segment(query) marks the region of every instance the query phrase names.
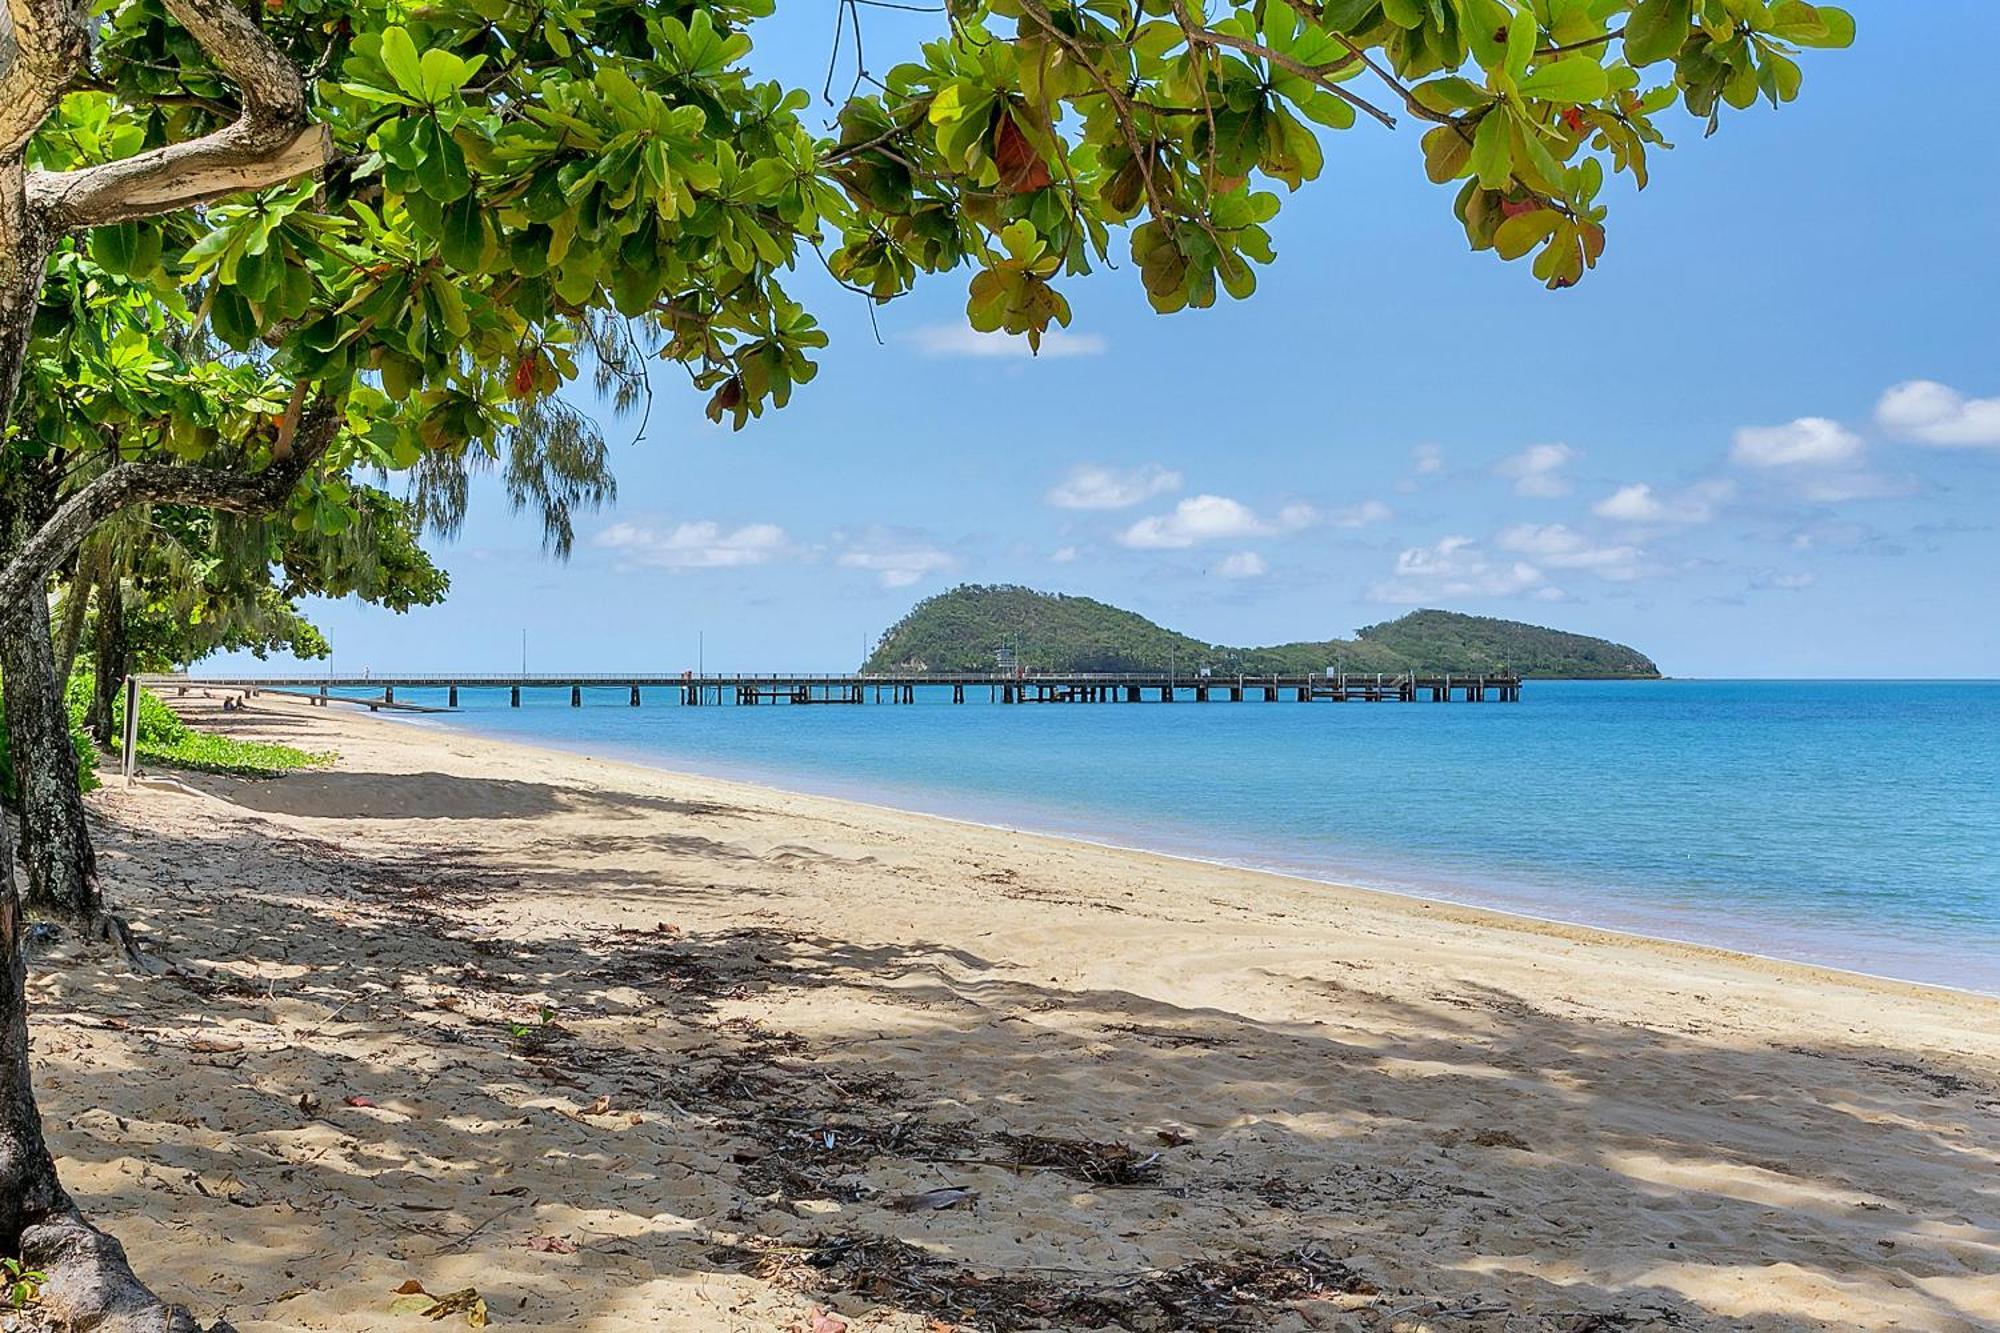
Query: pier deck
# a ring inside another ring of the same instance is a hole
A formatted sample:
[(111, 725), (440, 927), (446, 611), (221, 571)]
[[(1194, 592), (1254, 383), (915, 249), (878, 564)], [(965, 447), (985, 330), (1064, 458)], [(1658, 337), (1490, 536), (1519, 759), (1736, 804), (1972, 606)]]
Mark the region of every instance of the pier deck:
[[(647, 692), (679, 706), (916, 703), (919, 690), (949, 690), (951, 703), (961, 704), (982, 689), (992, 703), (1105, 703), (1246, 701), (1343, 702), (1519, 702), (1522, 682), (1518, 675), (1499, 673), (1449, 673), (1274, 675), (1183, 675), (1172, 673), (1027, 673), (793, 674), (723, 675), (544, 674), (524, 675), (445, 674), (342, 676), (210, 676), (154, 675), (141, 678), (153, 690), (217, 689), (252, 694), (262, 691), (306, 694), (318, 704), (334, 699), (376, 708), (410, 708), (396, 699), (396, 690), (444, 690), (448, 708), (458, 708), (461, 690), (505, 690), (515, 708), (528, 690), (568, 690), (572, 707), (584, 704), (585, 691), (624, 690), (629, 706), (640, 707)], [(337, 691), (366, 691), (372, 698), (333, 694)]]

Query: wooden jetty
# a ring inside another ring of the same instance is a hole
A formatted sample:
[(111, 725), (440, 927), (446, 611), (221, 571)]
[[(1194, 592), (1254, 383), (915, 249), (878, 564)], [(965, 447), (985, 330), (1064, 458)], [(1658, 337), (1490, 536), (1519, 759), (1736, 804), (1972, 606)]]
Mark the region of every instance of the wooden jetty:
[[(667, 703), (686, 706), (915, 704), (919, 691), (949, 693), (950, 703), (962, 704), (982, 690), (992, 703), (1281, 702), (1519, 702), (1522, 681), (1512, 673), (1328, 673), (1313, 675), (1184, 675), (1166, 672), (1110, 673), (973, 673), (700, 675), (588, 674), (584, 675), (224, 676), (153, 675), (141, 678), (153, 690), (306, 693), (316, 704), (338, 701), (379, 708), (438, 711), (396, 699), (396, 690), (444, 690), (448, 709), (458, 707), (462, 690), (506, 690), (512, 707), (520, 707), (524, 690), (568, 690), (571, 707), (582, 707), (586, 691), (621, 691), (630, 707), (640, 707), (648, 691)], [(360, 697), (332, 691), (367, 691)]]

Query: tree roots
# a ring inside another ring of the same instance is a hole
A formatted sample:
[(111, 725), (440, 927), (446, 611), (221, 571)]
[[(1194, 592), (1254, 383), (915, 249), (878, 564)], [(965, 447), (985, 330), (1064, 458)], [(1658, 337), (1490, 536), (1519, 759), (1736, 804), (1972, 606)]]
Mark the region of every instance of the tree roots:
[[(162, 1302), (135, 1276), (120, 1242), (89, 1224), (71, 1205), (22, 1230), (19, 1253), (25, 1266), (45, 1273), (38, 1310), (56, 1326), (74, 1333), (204, 1333), (187, 1309)], [(228, 1326), (220, 1323), (208, 1333), (222, 1333)]]

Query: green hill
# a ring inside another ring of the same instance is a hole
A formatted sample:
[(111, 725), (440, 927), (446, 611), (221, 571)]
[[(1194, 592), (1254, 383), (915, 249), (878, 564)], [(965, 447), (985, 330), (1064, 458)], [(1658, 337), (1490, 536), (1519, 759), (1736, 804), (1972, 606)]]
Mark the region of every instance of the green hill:
[(1604, 640), (1505, 620), (1426, 609), (1358, 631), (1356, 637), (1247, 648), (1210, 644), (1155, 624), (1139, 615), (1089, 598), (1044, 593), (1014, 585), (966, 585), (921, 601), (884, 635), (862, 670), (991, 671), (1003, 652), (1031, 670), (1104, 672), (1208, 668), (1219, 674), (1303, 674), (1336, 666), (1351, 672), (1449, 671), (1472, 672), (1512, 668), (1524, 675), (1548, 678), (1657, 678), (1660, 672), (1652, 661), (1634, 649)]

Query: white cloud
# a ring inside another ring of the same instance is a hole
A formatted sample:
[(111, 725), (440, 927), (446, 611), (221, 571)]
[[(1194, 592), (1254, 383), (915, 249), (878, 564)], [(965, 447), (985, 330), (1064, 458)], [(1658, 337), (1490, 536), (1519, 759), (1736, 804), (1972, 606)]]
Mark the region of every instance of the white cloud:
[(1049, 558), (1052, 563), (1065, 564), (1074, 562), (1079, 557), (1079, 549), (1073, 545), (1062, 547), (1051, 553)]
[(1592, 512), (1602, 518), (1634, 524), (1698, 524), (1710, 521), (1715, 515), (1717, 505), (1732, 494), (1734, 490), (1725, 482), (1708, 482), (1691, 487), (1673, 496), (1663, 495), (1648, 483), (1636, 483), (1622, 487), (1593, 506)]
[(1766, 427), (1745, 427), (1735, 431), (1732, 459), (1740, 465), (1760, 468), (1848, 464), (1858, 461), (1863, 451), (1862, 439), (1831, 419), (1820, 417), (1803, 417), (1782, 425)]
[(884, 588), (908, 587), (927, 575), (954, 569), (957, 563), (955, 557), (937, 548), (921, 545), (892, 545), (850, 549), (836, 556), (836, 563), (840, 566), (874, 573)]
[(1385, 521), (1393, 517), (1394, 511), (1385, 503), (1376, 499), (1371, 499), (1333, 511), (1328, 517), (1328, 521), (1335, 526), (1346, 528), (1358, 528)]
[[(909, 340), (927, 357), (990, 359), (996, 358), (1027, 359), (1037, 355), (1024, 337), (997, 332), (981, 332), (961, 324), (927, 325), (914, 331)], [(1103, 355), (1108, 349), (1109, 343), (1102, 335), (1070, 332), (1053, 327), (1041, 337), (1040, 358), (1065, 358)]]
[(1752, 586), (1761, 589), (1771, 589), (1789, 591), (1802, 591), (1817, 584), (1817, 575), (1810, 572), (1794, 572), (1792, 573), (1769, 573), (1755, 579)]
[(1265, 520), (1239, 501), (1226, 497), (1204, 494), (1182, 499), (1171, 512), (1138, 520), (1118, 536), (1120, 544), (1139, 549), (1182, 549), (1202, 542), (1274, 535), (1300, 529), (1316, 521), (1317, 513), (1308, 505), (1296, 504), (1285, 507), (1274, 520)]
[(678, 570), (732, 568), (762, 564), (794, 554), (793, 546), (784, 528), (768, 523), (748, 524), (726, 531), (715, 521), (684, 522), (664, 532), (646, 525), (622, 521), (600, 532), (591, 542), (597, 548), (612, 551), (635, 565)]
[(1433, 475), (1443, 470), (1445, 463), (1442, 447), (1434, 443), (1425, 443), (1413, 447), (1411, 451), (1414, 471), (1420, 475)]
[(1896, 384), (1883, 394), (1876, 407), (1876, 420), (1883, 429), (1901, 440), (1937, 447), (2000, 447), (2000, 398), (1971, 399), (1947, 385), (1933, 381), (1917, 380)]
[(1076, 467), (1044, 496), (1047, 503), (1060, 509), (1099, 510), (1130, 507), (1162, 493), (1178, 490), (1182, 484), (1182, 474), (1155, 464), (1148, 464), (1126, 470), (1086, 464)]
[(1643, 576), (1643, 551), (1632, 545), (1601, 545), (1562, 523), (1540, 524), (1521, 524), (1512, 526), (1500, 532), (1497, 542), (1502, 549), (1531, 558), (1545, 568), (1587, 570), (1609, 581), (1630, 581)]
[(1267, 573), (1268, 567), (1263, 557), (1256, 552), (1247, 550), (1233, 553), (1220, 562), (1215, 571), (1220, 577), (1232, 579), (1247, 579), (1260, 577)]
[(1857, 500), (1895, 498), (1911, 494), (1919, 488), (1912, 479), (1886, 476), (1868, 471), (1849, 471), (1826, 475), (1811, 476), (1800, 488), (1801, 497), (1810, 503), (1831, 504)]
[(1448, 536), (1431, 546), (1407, 548), (1398, 557), (1392, 578), (1372, 586), (1368, 596), (1377, 601), (1416, 605), (1452, 597), (1506, 597), (1532, 593), (1545, 597), (1548, 592), (1543, 571), (1526, 561), (1495, 560), (1487, 556), (1470, 537)]
[(1561, 471), (1577, 457), (1576, 451), (1562, 443), (1546, 443), (1533, 445), (1502, 460), (1495, 468), (1496, 473), (1513, 480), (1514, 493), (1522, 496), (1552, 498), (1567, 495), (1573, 488), (1573, 483)]

